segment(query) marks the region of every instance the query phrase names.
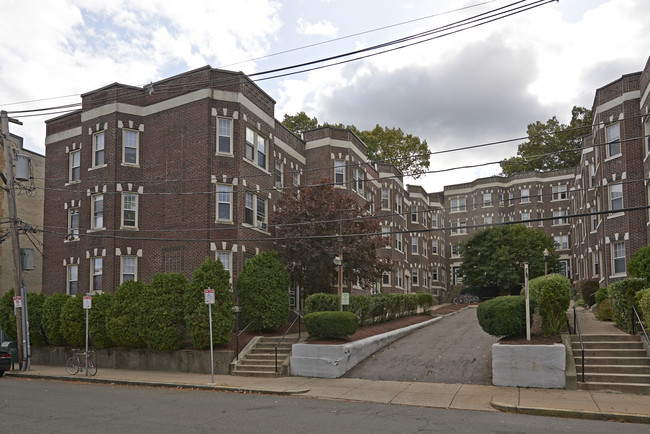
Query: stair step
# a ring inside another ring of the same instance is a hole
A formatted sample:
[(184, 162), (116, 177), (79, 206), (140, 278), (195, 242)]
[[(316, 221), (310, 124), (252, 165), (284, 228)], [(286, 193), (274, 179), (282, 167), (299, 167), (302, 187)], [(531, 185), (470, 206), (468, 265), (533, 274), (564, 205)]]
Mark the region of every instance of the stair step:
[(585, 382), (585, 383), (578, 381), (578, 388), (582, 390), (593, 390), (616, 391), (626, 393), (650, 395), (650, 385), (646, 384), (627, 384), (619, 383), (597, 382)]
[[(639, 341), (594, 341), (592, 342), (584, 342), (585, 349), (632, 349), (634, 350), (639, 349), (644, 350), (643, 344)], [(571, 344), (574, 351), (581, 349), (580, 343), (575, 343)]]
[[(589, 364), (585, 364), (585, 374), (589, 373), (590, 374), (610, 373), (627, 374), (635, 374), (650, 375), (650, 364), (642, 365), (607, 365)], [(581, 363), (575, 365), (577, 370), (581, 372)]]
[[(647, 352), (643, 349), (634, 350), (622, 349), (585, 349), (585, 357), (614, 357), (618, 358), (641, 357), (647, 357)], [(582, 354), (579, 350), (577, 355), (574, 351), (574, 356)]]
[[(585, 365), (614, 365), (618, 364), (623, 365), (650, 365), (650, 358), (646, 357), (603, 357), (585, 356)], [(574, 360), (576, 367), (581, 366), (582, 362), (581, 355), (574, 352)]]
[(242, 364), (238, 364), (236, 368), (234, 369), (239, 370), (249, 370), (270, 371), (275, 371), (275, 363), (267, 365), (254, 363), (244, 363)]
[(280, 376), (280, 373), (271, 372), (254, 370), (235, 370), (237, 369), (233, 370), (232, 375), (248, 376), (255, 377), (276, 377)]
[[(602, 341), (611, 341), (609, 342), (618, 341), (639, 341), (639, 337), (635, 335), (623, 334), (583, 334), (582, 339), (583, 343), (585, 342)], [(571, 335), (571, 341), (575, 343), (576, 342), (580, 343), (580, 337), (577, 335)]]
[[(611, 383), (634, 384), (644, 384), (650, 386), (650, 375), (646, 374), (632, 374), (610, 373), (591, 373), (585, 372), (585, 381), (589, 383)], [(579, 372), (578, 376), (581, 380), (581, 375)]]

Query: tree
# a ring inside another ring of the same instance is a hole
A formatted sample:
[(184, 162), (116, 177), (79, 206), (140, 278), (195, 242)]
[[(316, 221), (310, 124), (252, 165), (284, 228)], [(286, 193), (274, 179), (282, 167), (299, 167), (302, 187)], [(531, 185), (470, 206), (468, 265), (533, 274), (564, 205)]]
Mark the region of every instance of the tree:
[[(341, 243), (344, 258), (343, 277), (346, 282), (359, 283), (363, 289), (367, 289), (381, 278), (382, 272), (390, 269), (391, 265), (389, 261), (380, 259), (377, 254), (379, 248), (386, 244), (386, 239), (381, 237), (379, 220), (368, 215), (356, 198), (330, 185), (302, 188), (297, 198), (289, 192), (285, 193), (278, 203), (272, 218), (279, 240), (275, 242), (276, 249), (289, 272), (293, 281), (305, 289), (307, 295), (320, 292), (329, 293), (334, 292), (333, 282), (337, 282), (337, 269), (332, 260), (339, 254), (339, 243)], [(343, 238), (339, 240), (338, 234), (342, 225)]]
[(298, 135), (303, 131), (314, 129), (319, 127), (318, 121), (316, 117), (310, 118), (303, 110), (295, 115), (292, 116), (285, 113), (282, 123), (284, 126), (293, 132)]
[(106, 322), (107, 335), (116, 345), (133, 348), (139, 348), (143, 346), (144, 342), (143, 337), (136, 324), (139, 313), (139, 302), (143, 298), (146, 285), (140, 281), (129, 280), (124, 282), (116, 289), (109, 307)]
[(46, 299), (43, 308), (42, 324), (46, 334), (47, 339), (51, 344), (60, 346), (66, 344), (63, 334), (61, 323), (61, 311), (64, 304), (70, 296), (66, 294), (56, 293)]
[(650, 246), (644, 246), (635, 252), (631, 258), (628, 266), (628, 270), (631, 277), (643, 278), (650, 283)]
[(581, 155), (579, 151), (582, 147), (582, 137), (590, 133), (593, 118), (591, 110), (582, 107), (574, 106), (572, 110), (572, 117), (569, 125), (561, 124), (554, 115), (545, 123), (537, 121), (528, 125), (527, 129), (528, 141), (519, 145), (517, 155), (501, 162), (502, 173), (507, 176), (518, 173), (532, 171), (543, 172), (560, 169), (576, 167), (580, 162)]
[(289, 296), (290, 278), (286, 269), (280, 261), (277, 252), (273, 251), (259, 253), (247, 261), (237, 279), (236, 290), (238, 302), (244, 322), (248, 323), (259, 315), (260, 319), (252, 325), (259, 330), (277, 330), (287, 322), (289, 310)]
[(524, 263), (529, 263), (529, 278), (544, 275), (544, 249), (549, 249), (548, 264), (549, 272), (557, 267), (558, 256), (554, 248), (554, 240), (537, 229), (527, 227), (522, 224), (514, 224), (491, 227), (477, 232), (459, 247), (463, 262), (459, 271), (463, 278), (464, 285), (480, 287), (497, 286), (509, 294), (524, 282)]

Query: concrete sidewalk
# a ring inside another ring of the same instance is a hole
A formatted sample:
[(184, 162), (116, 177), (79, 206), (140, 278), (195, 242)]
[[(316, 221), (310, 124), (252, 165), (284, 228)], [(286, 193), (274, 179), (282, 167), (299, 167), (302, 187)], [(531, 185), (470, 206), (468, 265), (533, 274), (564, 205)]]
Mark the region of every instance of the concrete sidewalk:
[(516, 388), (482, 385), (424, 383), (401, 381), (381, 381), (343, 378), (331, 379), (300, 377), (288, 377), (268, 378), (216, 375), (211, 385), (211, 375), (186, 373), (106, 369), (100, 368), (96, 376), (88, 378), (82, 373), (72, 376), (67, 374), (64, 367), (32, 366), (29, 372), (6, 371), (7, 381), (21, 378), (30, 381), (40, 379), (156, 387), (175, 387), (193, 389), (302, 396), (311, 398), (369, 402), (424, 407), (489, 411), (503, 411), (517, 413), (602, 420), (612, 420), (650, 424), (650, 396), (579, 390)]

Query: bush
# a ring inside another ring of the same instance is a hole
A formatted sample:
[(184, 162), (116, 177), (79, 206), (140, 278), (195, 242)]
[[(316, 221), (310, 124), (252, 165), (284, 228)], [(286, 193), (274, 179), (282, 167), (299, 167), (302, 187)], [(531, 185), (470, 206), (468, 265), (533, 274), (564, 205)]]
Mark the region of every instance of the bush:
[(128, 281), (121, 284), (115, 292), (108, 310), (108, 316), (106, 320), (106, 329), (108, 337), (118, 346), (133, 348), (142, 348), (144, 345), (144, 340), (136, 324), (139, 313), (139, 304), (144, 294), (145, 284), (139, 281)]
[(603, 301), (608, 300), (608, 296), (609, 296), (607, 288), (600, 288), (596, 291), (595, 296), (595, 300), (597, 305), (600, 305)]
[(84, 347), (85, 345), (86, 330), (85, 325), (85, 312), (83, 308), (83, 296), (77, 296), (75, 297), (69, 297), (64, 304), (61, 310), (61, 325), (64, 338), (68, 344), (74, 347)]
[(559, 336), (560, 333), (566, 321), (566, 312), (570, 304), (572, 293), (571, 283), (569, 279), (558, 274), (551, 274), (532, 279), (529, 284), (531, 297), (534, 298), (540, 314), (542, 318), (542, 330), (545, 336)]
[(350, 302), (348, 306), (343, 306), (344, 310), (354, 313), (357, 317), (360, 324), (364, 324), (365, 322), (369, 320), (369, 308), (368, 310), (369, 303), (368, 301), (369, 297), (361, 295), (350, 295)]
[(354, 334), (358, 326), (358, 319), (356, 315), (351, 312), (327, 311), (307, 314), (304, 318), (305, 327), (310, 336), (324, 338), (340, 338)]
[(595, 313), (598, 320), (603, 321), (612, 321), (613, 317), (613, 310), (609, 299), (604, 299), (601, 303), (597, 305), (596, 311)]
[(650, 244), (649, 246), (645, 246), (636, 251), (633, 256), (632, 256), (628, 265), (628, 271), (630, 276), (637, 278), (642, 278), (649, 282), (650, 282)]
[(143, 293), (138, 303), (138, 314), (136, 321), (138, 331), (143, 338), (148, 349), (155, 351), (172, 351), (182, 348), (184, 332), (184, 316), (185, 310), (183, 304), (185, 289), (188, 283), (183, 273), (159, 273), (154, 276), (150, 284), (144, 286)]
[(416, 293), (418, 304), (420, 306), (424, 309), (426, 310), (430, 307), (434, 305), (434, 299), (432, 294), (426, 293)]
[(66, 343), (61, 325), (61, 314), (62, 308), (70, 296), (66, 294), (58, 293), (46, 298), (43, 307), (42, 319), (41, 320), (47, 339), (51, 344), (59, 346), (67, 344)]
[(636, 293), (648, 287), (648, 283), (645, 279), (639, 278), (630, 278), (611, 284), (608, 288), (608, 297), (611, 303), (613, 310), (613, 319), (616, 325), (625, 329), (631, 332), (632, 326), (631, 321), (633, 313), (631, 306), (635, 303), (635, 299)]
[(252, 325), (259, 330), (277, 330), (286, 323), (289, 310), (289, 293), (290, 279), (289, 274), (279, 259), (277, 251), (261, 252), (247, 261), (239, 275), (236, 285), (238, 302), (243, 320), (247, 324), (259, 315), (260, 319)]
[(110, 338), (107, 332), (107, 322), (108, 312), (111, 307), (111, 305), (113, 294), (106, 293), (98, 295), (94, 295), (92, 298), (92, 307), (89, 312), (89, 333), (94, 345), (98, 348), (107, 348), (113, 346), (113, 342)]
[(13, 289), (11, 289), (0, 298), (0, 327), (6, 335), (7, 335), (13, 340), (17, 340), (16, 319), (14, 309), (13, 298), (15, 294)]
[(600, 289), (599, 286), (598, 280), (594, 279), (588, 279), (577, 282), (576, 287), (577, 292), (581, 295), (581, 297), (586, 305), (590, 305), (594, 303), (594, 298), (591, 297)]
[(321, 293), (317, 293), (309, 296), (305, 301), (305, 313), (307, 314), (316, 312), (329, 311), (339, 311), (338, 299), (338, 295), (332, 294)]
[(483, 330), (487, 333), (493, 336), (502, 337), (519, 336), (525, 334), (526, 330), (525, 296), (501, 296), (484, 302), (477, 307), (477, 319)]
[(204, 289), (213, 288), (215, 292), (215, 303), (212, 307), (212, 320), (213, 342), (215, 346), (221, 346), (230, 343), (230, 332), (234, 329), (235, 315), (233, 311), (234, 298), (230, 288), (230, 275), (223, 267), (220, 261), (208, 258), (195, 270), (192, 281), (188, 286), (184, 296), (185, 312), (185, 324), (193, 345), (197, 349), (204, 349), (209, 348), (210, 340), (209, 307), (205, 304)]
[(46, 298), (42, 293), (34, 293), (28, 292), (27, 294), (30, 344), (35, 347), (44, 346), (47, 342), (46, 335), (42, 325), (42, 316), (43, 308)]
[(642, 320), (646, 325), (650, 326), (650, 289), (645, 289), (636, 293), (636, 298), (637, 304), (639, 308), (638, 312)]

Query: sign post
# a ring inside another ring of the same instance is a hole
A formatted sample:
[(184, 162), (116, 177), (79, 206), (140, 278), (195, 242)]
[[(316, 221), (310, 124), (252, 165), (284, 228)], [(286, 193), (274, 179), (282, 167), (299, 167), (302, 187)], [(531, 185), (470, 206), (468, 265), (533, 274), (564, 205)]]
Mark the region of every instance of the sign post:
[(526, 263), (524, 264), (525, 292), (525, 303), (526, 325), (526, 332), (527, 340), (530, 341), (531, 339), (531, 335), (530, 312), (530, 303), (529, 280), (529, 271), (528, 264)]
[(210, 340), (210, 349), (211, 371), (211, 384), (214, 385), (214, 365), (213, 356), (214, 358), (213, 349), (213, 341), (212, 318), (211, 307), (215, 302), (215, 290), (209, 287), (204, 290), (204, 294), (205, 302), (209, 308), (209, 318)]
[(88, 295), (83, 297), (83, 307), (86, 312), (86, 325), (85, 348), (85, 375), (88, 376), (88, 357), (89, 335), (89, 311), (92, 306), (92, 296)]

